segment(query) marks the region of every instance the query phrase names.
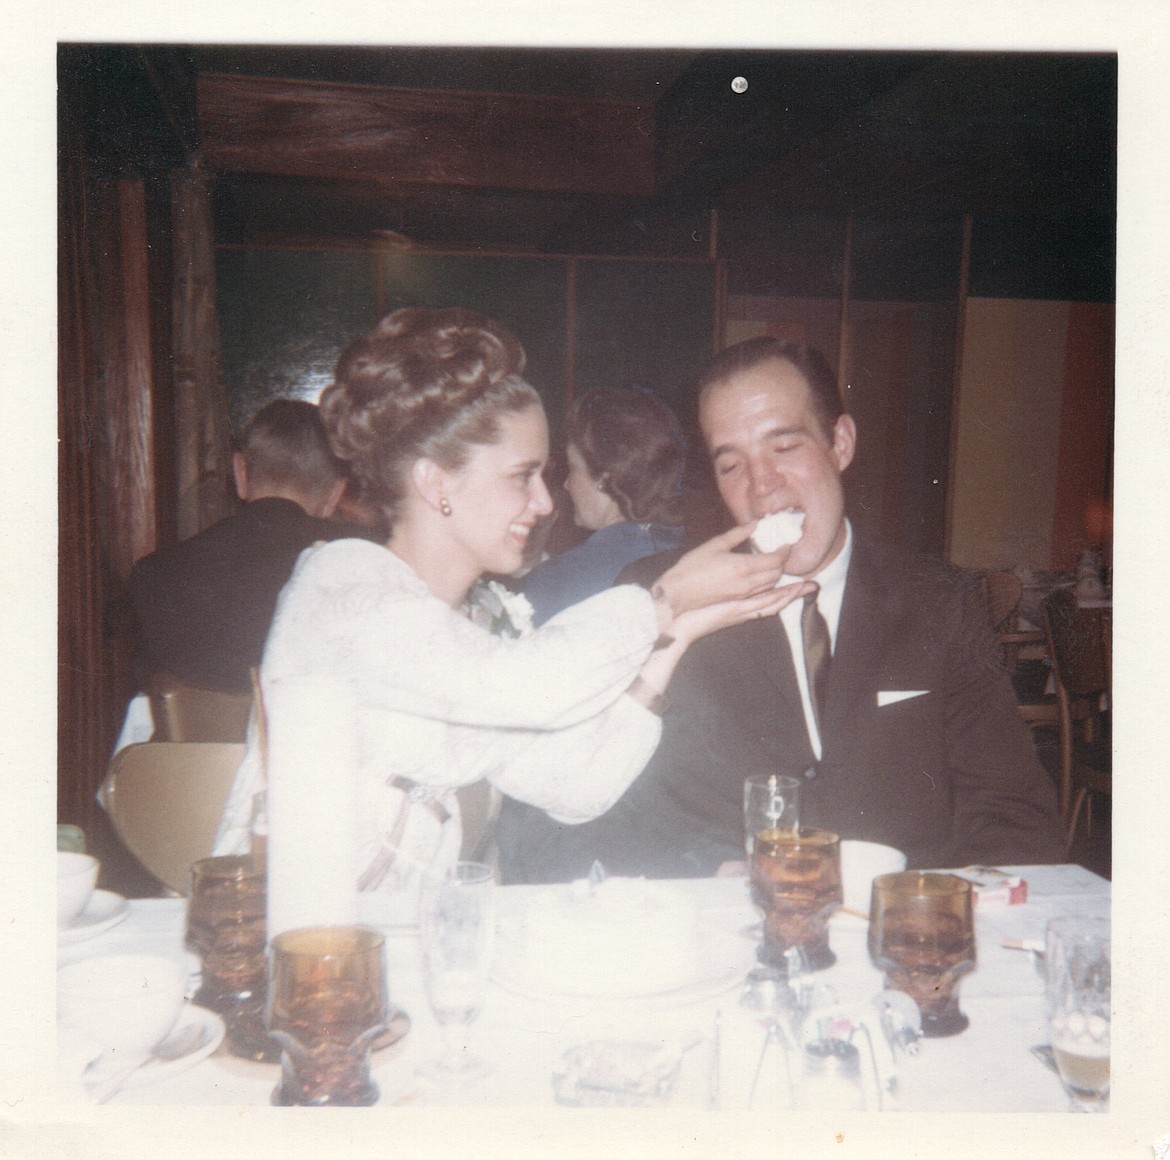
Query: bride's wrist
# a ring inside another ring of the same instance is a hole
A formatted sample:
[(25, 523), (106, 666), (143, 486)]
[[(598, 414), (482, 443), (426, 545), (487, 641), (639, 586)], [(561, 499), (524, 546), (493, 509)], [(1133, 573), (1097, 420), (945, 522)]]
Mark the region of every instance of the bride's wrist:
[(667, 699), (666, 694), (658, 689), (641, 675), (638, 675), (626, 690), (631, 697), (649, 711), (659, 716), (663, 715), (667, 706)]
[(660, 648), (672, 641), (674, 635), (673, 630), (676, 617), (667, 589), (662, 583), (658, 581), (650, 590), (656, 617), (659, 637), (655, 647)]

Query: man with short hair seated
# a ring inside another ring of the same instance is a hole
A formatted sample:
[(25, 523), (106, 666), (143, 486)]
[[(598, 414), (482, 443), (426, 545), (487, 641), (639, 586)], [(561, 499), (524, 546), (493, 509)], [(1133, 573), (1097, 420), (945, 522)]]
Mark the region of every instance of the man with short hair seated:
[(137, 562), (128, 582), (145, 672), (165, 672), (190, 685), (227, 692), (248, 692), (251, 668), (259, 665), (277, 599), (301, 551), (316, 541), (352, 537), (380, 539), (374, 530), (331, 519), (346, 489), (345, 465), (332, 454), (316, 405), (300, 400), (280, 398), (266, 404), (249, 423), (232, 461), (236, 490), (243, 503), (239, 510), (183, 542), (159, 550)]
[(842, 475), (853, 459), (858, 434), (823, 356), (803, 346), (766, 338), (740, 343), (716, 356), (699, 379), (699, 419), (723, 502), (739, 525), (785, 510), (804, 516), (781, 582), (816, 580), (820, 590), (772, 617), (723, 630), (695, 644), (681, 663), (667, 693), (662, 741), (646, 769), (606, 815), (578, 827), (543, 823), (500, 854), (509, 880), (556, 881), (585, 876), (596, 858), (611, 873), (674, 877), (710, 875), (743, 856), (743, 781), (750, 774), (786, 774), (802, 778), (801, 821), (851, 838), (886, 843), (906, 853), (910, 868), (1063, 861), (1063, 848), (1052, 781), (1037, 760), (991, 635), (985, 604), (974, 577), (942, 561), (901, 551), (856, 534), (845, 514)]

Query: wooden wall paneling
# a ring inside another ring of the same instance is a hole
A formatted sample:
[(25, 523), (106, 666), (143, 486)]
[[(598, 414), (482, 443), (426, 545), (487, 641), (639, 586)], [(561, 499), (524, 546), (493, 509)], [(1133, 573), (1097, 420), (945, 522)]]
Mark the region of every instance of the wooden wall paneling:
[(92, 308), (95, 298), (87, 224), (92, 196), (77, 158), (76, 123), (63, 117), (59, 132), (63, 162), (59, 170), (58, 327), (58, 720), (58, 818), (90, 829), (97, 806), (88, 788), (105, 743), (100, 676), (102, 669), (101, 635), (93, 626), (101, 624), (103, 601), (96, 539), (98, 491), (95, 446), (97, 439), (92, 422), (97, 372), (97, 355)]
[[(78, 793), (85, 795), (91, 828), (103, 817), (89, 805), (104, 774), (128, 700), (134, 689), (123, 582), (135, 557), (135, 545), (153, 537), (153, 508), (143, 511), (154, 478), (142, 476), (142, 462), (121, 463), (118, 456), (141, 457), (145, 428), (136, 430), (149, 408), (138, 392), (150, 390), (150, 331), (148, 297), (145, 291), (145, 214), (137, 182), (105, 177), (95, 183), (89, 226), (93, 297), (83, 307), (96, 322), (93, 330), (97, 376), (85, 389), (95, 436), (90, 448), (95, 496), (91, 522), (82, 531), (91, 546), (86, 563), (95, 598), (84, 647), (90, 687), (86, 692), (83, 723), (93, 745), (76, 771)], [(62, 715), (73, 718), (79, 706), (73, 705)]]
[(646, 109), (637, 103), (508, 93), (479, 93), (334, 84), (208, 73), (198, 77), (197, 104), (202, 153), (211, 165), (225, 171), (368, 179), (395, 183), (649, 196), (654, 189), (654, 136), (645, 132)]
[(125, 580), (135, 561), (155, 548), (155, 467), (153, 429), (153, 365), (145, 182), (140, 179), (123, 179), (117, 182), (119, 257), (122, 318), (120, 327), (123, 349), (118, 365), (110, 366), (105, 385), (105, 421), (109, 444), (107, 501), (110, 509), (109, 565), (115, 582)]
[(1112, 503), (1111, 465), (1112, 461), (1114, 400), (1114, 306), (1092, 303), (1071, 303), (1065, 356), (1057, 465), (1057, 479), (1052, 536), (1052, 568), (1073, 570), (1084, 547), (1102, 547), (1110, 551), (1111, 543), (1102, 541), (1099, 505)]
[(122, 581), (135, 558), (155, 543), (158, 474), (155, 389), (169, 362), (169, 311), (159, 311), (160, 289), (170, 283), (169, 222), (158, 223), (170, 203), (157, 178), (178, 152), (174, 120), (157, 102), (161, 94), (148, 52), (75, 46), (61, 51), (58, 94), (59, 485), (58, 492), (58, 819), (83, 825), (99, 858), (117, 849), (117, 841), (93, 795), (104, 774), (134, 684)]
[[(885, 366), (886, 431), (881, 453), (883, 464), (882, 478), (881, 523), (883, 537), (889, 541), (907, 546), (903, 524), (905, 490), (913, 483), (908, 477), (908, 396), (913, 375), (915, 311), (912, 306), (899, 309), (892, 320), (883, 353), (889, 361)], [(916, 434), (921, 437), (921, 428)]]
[(729, 295), (727, 299), (725, 330), (725, 344), (765, 334), (808, 344), (821, 352), (833, 367), (837, 363), (841, 326), (842, 305), (839, 298), (791, 298)]
[(952, 302), (881, 302), (853, 300), (851, 340), (852, 362), (847, 368), (847, 407), (858, 425), (857, 456), (845, 475), (850, 514), (859, 528), (911, 551), (943, 553), (951, 403), (949, 389), (955, 319)]
[(951, 425), (953, 406), (952, 376), (956, 357), (957, 307), (953, 301), (927, 301), (913, 303), (912, 342), (906, 374), (903, 480), (900, 502), (900, 542), (906, 548), (942, 556), (946, 553), (947, 499), (950, 487)]
[(853, 217), (849, 214), (846, 219), (843, 246), (840, 320), (837, 346), (838, 354), (838, 388), (847, 410), (852, 407), (849, 393), (852, 356), (851, 335), (851, 314), (853, 247)]
[(578, 271), (576, 259), (570, 257), (565, 263), (566, 283), (565, 352), (564, 406), (566, 415), (574, 404), (577, 387), (577, 336), (578, 326), (577, 309)]
[(966, 308), (969, 290), (973, 227), (973, 218), (971, 214), (964, 214), (962, 226), (962, 245), (958, 278), (956, 328), (952, 384), (950, 430), (947, 459), (947, 494), (943, 543), (944, 553), (950, 559), (954, 520), (954, 480), (953, 476), (958, 442), (958, 418), (961, 412), (961, 399)]
[(109, 832), (94, 795), (106, 767), (133, 684), (119, 583), (133, 555), (133, 543), (148, 532), (141, 505), (150, 483), (142, 479), (142, 437), (127, 425), (140, 421), (145, 409), (134, 393), (151, 364), (149, 316), (140, 317), (145, 304), (140, 265), (146, 254), (145, 238), (136, 234), (146, 223), (139, 191), (115, 180), (94, 178), (81, 160), (73, 159), (75, 170), (64, 177), (68, 194), (61, 212), (61, 297), (59, 552), (58, 817), (83, 826), (91, 836)]
[(956, 411), (957, 437), (953, 462), (953, 516), (949, 555), (953, 562), (965, 567), (1008, 568), (1023, 564), (1040, 571), (1053, 567), (1052, 516), (1056, 506), (1058, 443), (1062, 420), (1064, 364), (1068, 345), (1070, 303), (982, 298), (971, 296), (966, 301), (961, 393)]
[(728, 308), (728, 265), (726, 261), (716, 259), (715, 266), (714, 301), (712, 339), (712, 354), (717, 353), (730, 343), (727, 338)]
[(103, 702), (99, 710), (104, 726), (103, 748), (95, 755), (87, 790), (94, 790), (102, 776), (127, 704), (138, 689), (141, 675), (136, 672), (136, 649), (126, 581), (134, 563), (158, 546), (159, 464), (156, 455), (156, 385), (168, 362), (165, 348), (159, 349), (160, 327), (166, 320), (157, 320), (158, 295), (151, 289), (161, 265), (155, 256), (168, 248), (158, 240), (157, 181), (129, 175), (111, 183), (110, 197), (116, 208), (106, 260), (98, 259), (107, 286), (103, 292), (105, 351), (100, 397), (105, 438), (98, 458), (99, 492), (102, 502), (98, 541), (102, 546), (103, 608), (99, 624), (103, 647)]
[(901, 499), (904, 477), (907, 378), (913, 342), (914, 309), (906, 303), (852, 301), (850, 305), (850, 324), (848, 330), (848, 362), (843, 364), (846, 406), (858, 425), (858, 444), (855, 458), (845, 475), (850, 515), (859, 530), (894, 543), (901, 543)]
[(215, 253), (210, 200), (210, 177), (202, 164), (194, 160), (171, 175), (174, 264), (173, 301), (173, 377), (177, 488), (177, 535), (182, 541), (228, 514), (235, 502), (231, 486), (231, 429), (216, 307)]

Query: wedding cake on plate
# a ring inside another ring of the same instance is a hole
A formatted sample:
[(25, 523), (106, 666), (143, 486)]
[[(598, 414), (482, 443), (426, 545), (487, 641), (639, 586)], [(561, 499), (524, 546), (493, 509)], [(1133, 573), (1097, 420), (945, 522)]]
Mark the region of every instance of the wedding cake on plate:
[(694, 900), (669, 883), (611, 876), (597, 883), (584, 880), (535, 892), (527, 908), (520, 943), (519, 965), (526, 982), (541, 989), (559, 993), (598, 996), (627, 996), (673, 990), (694, 982), (697, 962), (697, 907)]

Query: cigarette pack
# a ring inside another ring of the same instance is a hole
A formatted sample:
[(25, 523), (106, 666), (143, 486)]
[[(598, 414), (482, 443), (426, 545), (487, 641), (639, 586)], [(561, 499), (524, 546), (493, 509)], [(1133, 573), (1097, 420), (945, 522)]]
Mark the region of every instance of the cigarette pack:
[(952, 873), (972, 883), (974, 899), (979, 906), (996, 906), (1019, 905), (1027, 902), (1027, 881), (1017, 875), (1011, 875), (994, 868), (982, 866), (969, 866)]

